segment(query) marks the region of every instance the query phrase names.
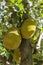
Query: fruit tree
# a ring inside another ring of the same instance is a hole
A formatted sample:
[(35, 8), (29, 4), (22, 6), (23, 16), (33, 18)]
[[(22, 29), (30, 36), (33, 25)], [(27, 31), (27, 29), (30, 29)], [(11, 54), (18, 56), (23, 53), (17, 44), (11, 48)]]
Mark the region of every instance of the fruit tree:
[(43, 0), (0, 0), (0, 65), (43, 65)]

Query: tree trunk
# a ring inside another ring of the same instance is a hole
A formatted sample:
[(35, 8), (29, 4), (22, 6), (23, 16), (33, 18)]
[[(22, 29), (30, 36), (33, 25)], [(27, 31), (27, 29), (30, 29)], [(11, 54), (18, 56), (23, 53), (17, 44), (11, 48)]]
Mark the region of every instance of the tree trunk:
[(21, 53), (21, 64), (19, 65), (32, 65), (32, 51), (31, 42), (32, 41), (23, 39), (20, 47)]
[[(22, 39), (22, 42), (20, 47), (21, 53), (21, 64), (19, 65), (32, 65), (32, 50), (31, 43), (31, 39), (27, 40), (26, 39)], [(22, 0), (22, 2), (24, 6), (26, 12), (27, 13), (23, 16), (24, 20), (28, 18), (29, 6), (28, 2), (29, 4), (28, 0)]]

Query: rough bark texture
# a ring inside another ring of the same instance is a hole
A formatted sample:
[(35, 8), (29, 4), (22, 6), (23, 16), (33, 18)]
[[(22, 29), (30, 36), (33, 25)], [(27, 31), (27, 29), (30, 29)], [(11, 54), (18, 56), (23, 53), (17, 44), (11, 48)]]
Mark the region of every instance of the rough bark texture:
[(21, 64), (19, 65), (32, 65), (32, 49), (30, 43), (31, 45), (31, 41), (30, 40), (26, 40), (24, 38), (20, 47), (21, 51)]
[[(23, 39), (20, 47), (21, 51), (21, 64), (19, 65), (32, 65), (32, 51), (31, 42), (30, 38), (29, 40)], [(24, 6), (24, 8), (26, 12), (24, 16), (23, 17), (24, 19), (23, 20), (27, 19), (28, 17), (29, 7), (28, 0), (22, 0), (22, 2)]]

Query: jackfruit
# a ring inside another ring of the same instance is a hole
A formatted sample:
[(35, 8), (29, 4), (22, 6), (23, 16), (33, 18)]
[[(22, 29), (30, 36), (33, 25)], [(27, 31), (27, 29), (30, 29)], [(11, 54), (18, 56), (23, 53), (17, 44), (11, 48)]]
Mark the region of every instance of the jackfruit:
[(33, 20), (28, 19), (24, 21), (21, 26), (21, 33), (23, 38), (27, 39), (31, 38), (34, 34), (36, 30), (36, 24), (34, 23), (37, 23)]
[(18, 64), (20, 64), (21, 60), (21, 53), (19, 48), (15, 50), (13, 56), (13, 61), (14, 61)]
[(18, 28), (14, 28), (14, 29), (8, 31), (6, 35), (5, 35), (3, 40), (3, 44), (7, 49), (11, 50), (16, 49), (20, 46), (21, 42), (21, 36), (19, 31)]

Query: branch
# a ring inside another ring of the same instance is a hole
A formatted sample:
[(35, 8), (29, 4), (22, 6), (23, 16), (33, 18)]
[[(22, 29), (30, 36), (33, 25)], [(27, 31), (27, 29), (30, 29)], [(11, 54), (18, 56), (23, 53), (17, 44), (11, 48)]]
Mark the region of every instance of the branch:
[(23, 3), (25, 9), (29, 10), (29, 5), (28, 0), (22, 0), (22, 4)]
[(28, 14), (30, 7), (29, 9), (29, 4), (28, 0), (22, 0), (22, 2), (24, 6), (25, 11), (23, 15), (23, 20), (28, 19), (26, 18), (30, 17)]

